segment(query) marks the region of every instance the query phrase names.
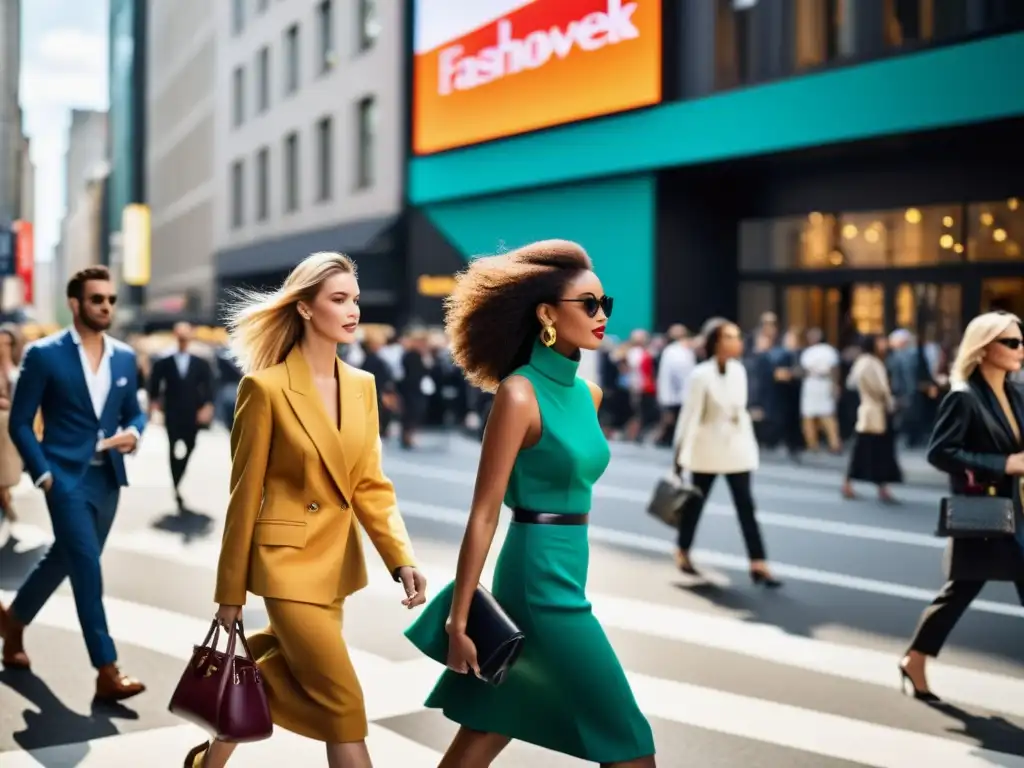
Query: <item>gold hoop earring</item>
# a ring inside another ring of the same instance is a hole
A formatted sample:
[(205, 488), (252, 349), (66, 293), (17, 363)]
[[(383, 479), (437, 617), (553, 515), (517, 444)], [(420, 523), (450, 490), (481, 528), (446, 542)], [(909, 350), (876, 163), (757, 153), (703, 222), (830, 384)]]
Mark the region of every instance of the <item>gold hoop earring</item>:
[(557, 333), (555, 327), (552, 325), (544, 325), (540, 334), (540, 339), (543, 345), (549, 348), (555, 344), (557, 337)]

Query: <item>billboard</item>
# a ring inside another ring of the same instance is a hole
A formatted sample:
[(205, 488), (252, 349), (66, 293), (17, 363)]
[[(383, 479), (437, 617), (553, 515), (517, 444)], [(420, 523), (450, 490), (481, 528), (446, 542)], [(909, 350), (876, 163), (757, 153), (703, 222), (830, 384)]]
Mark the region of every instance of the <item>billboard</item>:
[(21, 278), (23, 286), (23, 303), (30, 306), (34, 300), (34, 227), (31, 221), (15, 221), (14, 226), (16, 231), (15, 246), (15, 265), (16, 275)]
[(415, 0), (414, 61), (412, 110), (414, 154), (424, 155), (579, 120), (655, 104), (661, 100), (661, 0)]

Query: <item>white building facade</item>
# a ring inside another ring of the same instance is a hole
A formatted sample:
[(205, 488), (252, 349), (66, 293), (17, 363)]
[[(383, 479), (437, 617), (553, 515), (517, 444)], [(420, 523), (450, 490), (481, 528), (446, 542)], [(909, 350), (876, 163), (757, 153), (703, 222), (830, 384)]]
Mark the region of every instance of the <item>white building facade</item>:
[[(151, 218), (151, 248), (150, 281), (147, 287), (146, 310), (148, 315), (186, 315), (193, 319), (210, 319), (213, 315), (214, 291), (214, 231), (213, 220), (215, 165), (214, 157), (218, 13), (208, 0), (150, 0), (147, 13), (146, 76), (146, 152), (145, 185)], [(216, 9), (230, 3), (215, 3)]]
[(222, 289), (238, 284), (272, 287), (303, 257), (317, 250), (345, 251), (358, 264), (366, 319), (389, 322), (401, 300), (403, 283), (397, 222), (403, 200), (405, 128), (405, 3), (383, 0), (227, 0), (217, 5), (216, 137), (213, 223), (218, 283)]

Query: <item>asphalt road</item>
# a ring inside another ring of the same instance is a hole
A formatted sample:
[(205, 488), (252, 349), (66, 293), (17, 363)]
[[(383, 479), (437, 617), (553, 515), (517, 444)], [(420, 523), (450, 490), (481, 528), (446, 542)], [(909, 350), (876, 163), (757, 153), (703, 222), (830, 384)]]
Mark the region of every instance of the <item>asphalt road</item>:
[[(1024, 613), (1010, 584), (990, 584), (963, 619), (931, 673), (932, 687), (950, 703), (931, 708), (899, 694), (896, 665), (923, 607), (941, 585), (941, 542), (931, 536), (941, 489), (924, 485), (897, 488), (902, 504), (883, 507), (864, 489), (863, 501), (840, 500), (838, 470), (825, 465), (766, 464), (755, 480), (755, 496), (770, 558), (785, 587), (769, 594), (749, 583), (739, 530), (724, 485), (715, 489), (699, 531), (694, 558), (708, 578), (687, 580), (672, 568), (672, 534), (643, 511), (649, 490), (664, 468), (665, 455), (653, 449), (616, 444), (611, 466), (597, 489), (591, 529), (590, 596), (654, 729), (662, 767), (836, 768), (840, 766), (1024, 768)], [(165, 711), (192, 644), (199, 641), (213, 613), (211, 593), (228, 476), (227, 437), (222, 431), (202, 435), (183, 487), (194, 514), (183, 517), (173, 512), (164, 434), (152, 426), (129, 470), (133, 485), (126, 489), (104, 559), (108, 617), (126, 671), (147, 681), (149, 691), (116, 710), (91, 708), (93, 681), (68, 587), (57, 594), (25, 636), (35, 673), (0, 672), (0, 768), (180, 765), (181, 756), (202, 734)], [(422, 702), (440, 668), (418, 654), (400, 633), (410, 620), (397, 590), (370, 550), (371, 586), (347, 602), (345, 632), (365, 689), (371, 727), (370, 746), (377, 766), (434, 767), (455, 729), (440, 714), (422, 709)], [(416, 452), (387, 448), (384, 464), (396, 486), (419, 557), (434, 589), (450, 580), (472, 489), (478, 445), (459, 436), (429, 434)], [(0, 534), (0, 597), (5, 603), (50, 539), (42, 497), (25, 481), (15, 494), (21, 521)], [(320, 746), (279, 730), (269, 742), (239, 749), (232, 766), (324, 765)], [(495, 765), (540, 768), (583, 765), (578, 761), (515, 743)], [(246, 608), (250, 628), (266, 621), (258, 599)]]

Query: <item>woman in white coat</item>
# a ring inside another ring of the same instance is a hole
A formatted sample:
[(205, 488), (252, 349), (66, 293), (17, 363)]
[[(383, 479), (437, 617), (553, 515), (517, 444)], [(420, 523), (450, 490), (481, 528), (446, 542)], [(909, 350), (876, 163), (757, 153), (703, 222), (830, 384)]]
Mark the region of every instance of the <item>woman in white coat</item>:
[[(719, 321), (705, 331), (706, 361), (697, 366), (691, 375), (688, 395), (678, 421), (674, 440), (677, 472), (691, 471), (693, 485), (701, 491), (706, 501), (717, 475), (724, 475), (736, 509), (750, 562), (750, 575), (754, 584), (772, 588), (781, 586), (768, 569), (763, 541), (755, 515), (755, 506), (751, 490), (751, 474), (759, 467), (759, 451), (747, 405), (748, 385), (745, 368), (737, 359), (743, 352), (742, 336), (739, 327), (729, 321)], [(688, 555), (703, 507), (703, 503), (689, 507), (683, 517), (678, 530), (677, 567), (686, 574), (699, 575)]]

